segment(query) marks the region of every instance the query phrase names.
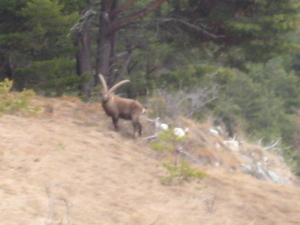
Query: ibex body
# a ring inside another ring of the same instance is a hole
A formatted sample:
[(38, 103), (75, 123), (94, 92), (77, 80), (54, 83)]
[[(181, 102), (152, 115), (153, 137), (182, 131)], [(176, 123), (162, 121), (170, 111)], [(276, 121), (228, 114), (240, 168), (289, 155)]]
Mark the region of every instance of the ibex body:
[(138, 101), (117, 96), (112, 93), (116, 88), (125, 83), (129, 82), (129, 80), (123, 80), (116, 84), (108, 90), (106, 82), (103, 76), (100, 74), (99, 76), (103, 86), (102, 99), (102, 105), (106, 115), (112, 118), (115, 130), (119, 130), (118, 126), (118, 122), (119, 118), (125, 119), (130, 121), (131, 119), (134, 130), (134, 139), (138, 133), (140, 137), (142, 133), (142, 126), (139, 121), (140, 116), (144, 113), (145, 110), (142, 105)]

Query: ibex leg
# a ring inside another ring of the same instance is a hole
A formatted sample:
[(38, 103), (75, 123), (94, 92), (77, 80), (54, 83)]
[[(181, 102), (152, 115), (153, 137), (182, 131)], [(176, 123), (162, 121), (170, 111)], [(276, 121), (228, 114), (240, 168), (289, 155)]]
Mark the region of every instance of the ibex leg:
[(119, 130), (118, 123), (118, 118), (116, 117), (112, 117), (112, 119), (114, 126), (115, 130), (118, 131)]
[(135, 139), (137, 135), (137, 133), (140, 137), (142, 133), (142, 127), (139, 121), (132, 121), (133, 126), (134, 130), (134, 137)]

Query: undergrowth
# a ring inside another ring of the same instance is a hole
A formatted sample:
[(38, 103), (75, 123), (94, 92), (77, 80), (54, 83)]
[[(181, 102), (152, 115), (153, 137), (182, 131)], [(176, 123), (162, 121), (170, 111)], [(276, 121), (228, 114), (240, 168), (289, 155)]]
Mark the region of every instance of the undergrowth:
[[(173, 165), (169, 162), (162, 163), (162, 166), (166, 169), (168, 174), (164, 178), (160, 179), (160, 183), (164, 185), (176, 185), (174, 184), (180, 185), (186, 182), (190, 182), (196, 179), (202, 179), (206, 177), (205, 173), (191, 166), (188, 160), (185, 159), (180, 156), (180, 160)], [(176, 149), (181, 147), (181, 143), (187, 138), (185, 137), (178, 137), (173, 133), (173, 129), (168, 129), (168, 130), (160, 132), (157, 139), (151, 143), (151, 148), (154, 150), (164, 152), (167, 154), (179, 154)]]
[(168, 170), (169, 174), (169, 175), (161, 179), (160, 178), (160, 183), (164, 185), (179, 184), (179, 185), (184, 183), (185, 182), (190, 182), (196, 179), (202, 179), (206, 177), (205, 173), (195, 168), (192, 168), (187, 160), (182, 159), (179, 165), (172, 165), (169, 163), (163, 163), (162, 166), (166, 168)]
[(37, 114), (37, 113), (41, 108), (41, 107), (31, 104), (31, 100), (34, 95), (35, 97), (35, 92), (31, 90), (25, 90), (21, 92), (10, 92), (10, 88), (11, 89), (13, 85), (13, 81), (11, 81), (7, 79), (6, 79), (2, 82), (0, 82), (0, 117), (4, 114), (13, 114), (20, 113), (24, 116), (32, 116)]

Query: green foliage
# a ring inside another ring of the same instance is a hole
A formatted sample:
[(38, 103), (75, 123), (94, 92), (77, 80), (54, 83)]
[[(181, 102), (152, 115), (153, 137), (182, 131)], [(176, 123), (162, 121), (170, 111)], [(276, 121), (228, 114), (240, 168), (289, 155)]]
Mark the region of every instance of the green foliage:
[[(181, 23), (176, 20), (169, 20), (167, 24), (162, 24), (161, 29), (167, 32), (161, 34), (160, 38), (166, 38), (172, 45), (176, 44), (185, 50), (196, 46), (200, 49), (204, 51), (208, 49), (207, 47), (213, 43), (220, 47), (218, 51), (214, 52), (213, 57), (218, 60), (222, 60), (226, 59), (227, 65), (241, 68), (243, 64), (250, 61), (255, 62), (260, 62), (268, 60), (276, 55), (291, 52), (294, 45), (283, 35), (296, 31), (299, 26), (299, 17), (300, 5), (298, 1), (290, 0), (279, 0), (277, 1), (214, 1), (213, 5), (210, 1), (172, 1), (168, 2), (169, 8), (168, 15), (174, 18), (180, 18)], [(231, 53), (234, 49), (238, 49), (239, 53), (235, 55)], [(197, 30), (195, 25), (199, 25)], [(232, 63), (232, 61), (238, 62), (240, 63)]]
[(176, 143), (177, 142), (181, 142), (185, 140), (186, 138), (185, 136), (181, 137), (176, 136), (174, 133), (172, 127), (173, 127), (171, 124), (170, 129), (163, 131), (159, 133), (158, 137), (161, 141), (168, 142)]
[[(179, 185), (184, 183), (185, 182), (189, 182), (196, 179), (202, 179), (207, 175), (204, 173), (194, 168), (192, 168), (186, 160), (181, 160), (179, 164), (180, 165), (172, 165), (169, 163), (163, 163), (162, 166), (166, 168), (169, 174), (165, 177), (161, 179), (160, 178), (160, 183), (164, 185), (179, 184)], [(173, 152), (180, 142), (184, 141), (186, 137), (178, 137), (174, 134), (173, 129), (169, 129), (167, 130), (159, 133), (158, 138), (156, 141), (152, 142), (151, 143), (150, 145), (152, 149), (158, 151)]]
[(172, 128), (169, 129), (164, 131), (162, 131), (160, 132), (156, 141), (151, 142), (150, 145), (152, 149), (158, 151), (162, 151), (173, 152), (175, 149), (177, 144), (185, 140), (187, 138), (185, 137), (177, 137), (174, 133)]
[(160, 183), (164, 185), (179, 184), (179, 185), (184, 183), (185, 182), (190, 182), (196, 179), (202, 179), (206, 177), (205, 173), (194, 168), (192, 168), (186, 160), (181, 160), (180, 164), (178, 165), (172, 165), (169, 163), (163, 163), (162, 166), (166, 168), (168, 172), (169, 173), (167, 177), (160, 179)]
[(151, 149), (155, 150), (156, 151), (162, 151), (173, 152), (174, 150), (174, 146), (169, 144), (158, 142), (151, 142), (150, 145)]
[[(38, 0), (26, 1), (24, 0), (17, 3), (15, 2), (4, 4), (2, 11), (2, 18), (7, 18), (4, 23), (1, 24), (0, 28), (2, 35), (0, 35), (0, 43), (5, 46), (10, 46), (12, 50), (16, 50), (26, 55), (40, 60), (44, 58), (47, 59), (56, 55), (62, 54), (72, 45), (68, 36), (69, 30), (72, 25), (78, 18), (75, 14), (65, 15), (61, 13), (62, 6), (55, 1), (45, 0)], [(11, 13), (9, 18), (7, 13)]]
[(0, 93), (1, 95), (6, 94), (9, 92), (13, 85), (13, 81), (11, 81), (7, 79), (6, 79), (2, 82), (0, 82)]
[[(74, 92), (76, 91), (80, 83), (84, 77), (80, 77), (76, 75), (73, 71), (74, 65), (75, 67), (75, 62), (66, 58), (53, 58), (55, 59), (45, 61), (37, 62), (31, 62), (29, 66), (24, 68), (20, 68), (15, 71), (19, 75), (18, 77), (22, 78), (23, 76), (27, 77), (26, 87), (30, 88), (34, 88), (37, 92), (41, 93), (47, 96), (60, 96), (63, 94)], [(18, 80), (18, 82), (22, 82), (22, 80)]]
[(231, 123), (232, 126), (241, 128), (255, 140), (263, 138), (268, 143), (273, 140), (282, 137), (285, 144), (289, 143), (292, 139), (294, 128), (290, 115), (294, 113), (293, 108), (300, 107), (300, 102), (298, 97), (300, 93), (299, 86), (300, 79), (292, 73), (285, 70), (283, 62), (281, 58), (270, 60), (267, 64), (248, 64), (248, 73), (237, 72), (234, 80), (226, 85), (222, 90), (218, 99), (210, 107), (215, 113), (216, 117), (222, 118), (224, 122)]
[[(8, 77), (14, 81), (14, 89), (20, 91), (27, 87), (29, 89), (37, 87), (45, 90), (45, 88), (53, 88), (53, 86), (63, 86), (59, 83), (70, 83), (73, 78), (66, 78), (75, 73), (75, 63), (70, 64), (71, 58), (76, 50), (73, 46), (70, 33), (70, 29), (79, 17), (74, 13), (62, 13), (63, 5), (57, 1), (49, 0), (22, 0), (20, 1), (1, 1), (0, 17), (5, 21), (0, 24), (0, 42), (1, 48), (0, 53), (0, 57), (3, 62), (0, 68), (10, 68), (10, 70), (5, 70), (1, 71), (1, 78)], [(53, 71), (52, 66), (56, 69), (56, 73), (60, 73), (68, 81), (60, 79), (53, 79), (49, 82), (58, 82), (58, 84), (48, 85), (37, 83), (49, 77), (42, 77), (45, 73), (51, 74)], [(63, 69), (59, 72), (57, 60), (58, 58), (66, 60), (59, 66)], [(68, 66), (68, 72), (64, 71)], [(55, 92), (60, 92), (60, 90), (55, 90)], [(42, 66), (38, 67), (39, 62)], [(40, 74), (37, 80), (37, 74)], [(30, 84), (34, 81), (34, 85)], [(45, 66), (46, 63), (50, 66)]]
[(36, 94), (31, 90), (24, 90), (23, 92), (17, 93), (11, 93), (8, 91), (12, 88), (13, 82), (8, 80), (9, 79), (6, 79), (2, 82), (0, 82), (0, 115), (2, 115), (5, 113), (12, 114), (20, 112), (22, 115), (27, 116), (31, 116), (36, 115), (36, 113), (40, 110), (40, 106), (35, 106), (31, 104), (31, 98)]
[(70, 47), (70, 37), (68, 37), (69, 30), (73, 24), (79, 18), (75, 14), (65, 15), (61, 14), (62, 6), (55, 1), (47, 0), (31, 0), (33, 1), (28, 1), (27, 5), (20, 12), (20, 14), (23, 18), (24, 23), (23, 25), (25, 29), (22, 33), (22, 43), (24, 44), (24, 48), (26, 48), (30, 51), (34, 50), (39, 58), (38, 60), (45, 59), (49, 59), (50, 57), (54, 57), (64, 53)]
[(58, 4), (62, 6), (62, 10), (61, 11), (65, 14), (71, 14), (77, 11), (80, 11), (86, 8), (91, 1), (83, 1), (65, 0), (57, 0)]

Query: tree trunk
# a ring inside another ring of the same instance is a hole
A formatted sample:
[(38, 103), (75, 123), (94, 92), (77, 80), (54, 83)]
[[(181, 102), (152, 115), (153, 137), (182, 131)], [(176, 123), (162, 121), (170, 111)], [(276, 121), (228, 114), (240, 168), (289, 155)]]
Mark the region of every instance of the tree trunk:
[(144, 8), (138, 11), (122, 17), (121, 15), (133, 4), (139, 0), (128, 0), (120, 7), (118, 7), (119, 0), (102, 0), (101, 4), (100, 15), (100, 25), (97, 46), (96, 76), (97, 83), (99, 83), (98, 73), (99, 74), (105, 75), (108, 86), (111, 87), (118, 79), (117, 75), (121, 73), (115, 73), (114, 68), (113, 60), (115, 57), (115, 46), (116, 38), (118, 31), (122, 25), (131, 21), (139, 18), (144, 16), (157, 8), (167, 0), (158, 0), (154, 1)]
[(110, 28), (115, 19), (115, 16), (110, 16), (112, 11), (116, 9), (117, 5), (117, 0), (103, 0), (101, 5), (100, 20), (99, 36), (98, 37), (97, 50), (96, 73), (96, 78), (99, 82), (98, 74), (101, 74), (105, 76), (107, 81), (108, 87), (110, 87), (113, 85), (112, 80), (114, 80), (111, 73), (113, 68), (111, 59), (115, 56), (115, 47), (116, 31), (112, 31)]
[(9, 53), (7, 57), (5, 57), (4, 64), (5, 72), (6, 76), (9, 80), (13, 80), (13, 66), (11, 65), (11, 61)]
[(75, 33), (75, 40), (74, 45), (79, 48), (76, 53), (76, 70), (78, 75), (81, 76), (85, 76), (84, 81), (79, 87), (80, 95), (82, 95), (86, 97), (87, 98), (91, 97), (93, 89), (95, 82), (94, 78), (92, 75), (92, 69), (91, 46), (91, 39), (90, 35), (91, 31), (91, 27), (90, 16), (93, 16), (93, 12), (87, 11), (81, 24), (79, 24), (79, 28), (75, 30), (74, 35)]

